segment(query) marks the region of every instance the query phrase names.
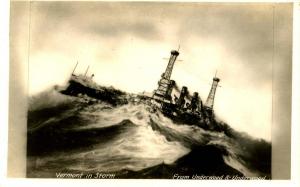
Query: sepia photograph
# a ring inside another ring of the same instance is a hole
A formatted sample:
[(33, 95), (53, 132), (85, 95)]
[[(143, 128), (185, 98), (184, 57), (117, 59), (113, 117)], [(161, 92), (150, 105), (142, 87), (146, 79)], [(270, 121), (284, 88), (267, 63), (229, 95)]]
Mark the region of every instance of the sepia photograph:
[[(293, 3), (251, 3), (157, 2), (59, 1), (10, 1), (10, 80), (8, 160), (8, 175), (19, 177), (17, 170), (21, 168), (22, 177), (41, 179), (164, 179), (207, 180), (257, 180), (290, 179), (291, 161), (291, 122), (293, 31)], [(17, 142), (23, 142), (16, 146)]]

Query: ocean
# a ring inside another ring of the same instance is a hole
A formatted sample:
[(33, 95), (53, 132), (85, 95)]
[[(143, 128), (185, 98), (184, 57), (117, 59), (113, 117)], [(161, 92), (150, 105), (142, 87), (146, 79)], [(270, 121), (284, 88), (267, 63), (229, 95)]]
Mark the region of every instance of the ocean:
[(271, 143), (261, 139), (255, 139), (246, 133), (237, 131), (231, 128), (229, 124), (220, 121), (219, 124), (227, 128), (221, 132), (205, 130), (195, 125), (191, 125), (174, 122), (159, 111), (153, 112), (148, 105), (143, 104), (131, 103), (119, 106), (115, 106), (105, 102), (70, 96), (62, 94), (55, 89), (51, 89), (29, 98), (27, 134), (27, 178), (121, 178), (180, 179), (230, 179), (234, 180), (255, 179), (271, 179)]

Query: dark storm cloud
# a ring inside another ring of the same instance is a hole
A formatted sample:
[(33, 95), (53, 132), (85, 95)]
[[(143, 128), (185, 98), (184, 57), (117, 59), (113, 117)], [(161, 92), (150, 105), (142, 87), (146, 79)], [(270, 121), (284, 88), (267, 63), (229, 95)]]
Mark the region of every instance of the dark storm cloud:
[(142, 22), (131, 23), (125, 22), (121, 22), (117, 23), (116, 22), (112, 23), (109, 23), (105, 25), (92, 25), (88, 28), (90, 32), (104, 36), (113, 37), (119, 36), (122, 35), (129, 34), (135, 37), (140, 37), (146, 39), (158, 39), (159, 37), (159, 33), (155, 26), (154, 24)]
[[(215, 3), (155, 3), (139, 2), (141, 3), (126, 2), (122, 3), (118, 2), (34, 2), (33, 7), (37, 14), (32, 16), (38, 16), (39, 21), (34, 22), (36, 25), (35, 38), (42, 34), (45, 38), (37, 42), (38, 49), (45, 44), (43, 42), (50, 43), (46, 39), (55, 40), (52, 36), (57, 32), (71, 32), (75, 31), (83, 35), (90, 34), (96, 36), (109, 38), (117, 40), (126, 36), (137, 37), (148, 41), (153, 40), (158, 41), (164, 38), (163, 31), (174, 29), (178, 40), (184, 43), (192, 36), (202, 38), (211, 38), (221, 42), (224, 48), (239, 59), (239, 63), (244, 66), (245, 71), (253, 82), (259, 82), (269, 84), (272, 78), (273, 32), (273, 4), (262, 3), (258, 4), (242, 3), (225, 4)], [(292, 5), (284, 5), (286, 8), (278, 8), (275, 3), (274, 16), (274, 23), (275, 45), (287, 44), (291, 44), (291, 31), (286, 32), (285, 28), (291, 28), (292, 14), (291, 16)], [(282, 60), (289, 60), (291, 47), (290, 45), (284, 49), (276, 52), (280, 53)], [(201, 44), (189, 48), (196, 47), (201, 49)], [(224, 59), (224, 63), (230, 63)], [(61, 28), (66, 29), (62, 31)]]
[(131, 3), (128, 5), (122, 3), (96, 2), (88, 2), (90, 3), (82, 2), (35, 2), (33, 6), (37, 10), (39, 14), (45, 15), (44, 19), (39, 27), (43, 33), (47, 33), (65, 25), (68, 25), (78, 32), (95, 34), (106, 37), (108, 36), (115, 37), (121, 37), (127, 35), (144, 38), (148, 40), (154, 39), (158, 40), (160, 37), (157, 27), (151, 19), (147, 19), (143, 14), (143, 19), (135, 16), (136, 12), (136, 7), (131, 5)]

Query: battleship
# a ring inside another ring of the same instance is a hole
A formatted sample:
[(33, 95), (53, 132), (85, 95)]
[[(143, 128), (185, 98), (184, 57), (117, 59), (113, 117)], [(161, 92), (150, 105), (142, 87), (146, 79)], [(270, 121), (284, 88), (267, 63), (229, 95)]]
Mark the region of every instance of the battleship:
[[(100, 86), (93, 80), (94, 74), (87, 76), (88, 68), (83, 75), (76, 75), (75, 72), (78, 62), (76, 64), (66, 87), (60, 91), (63, 94), (77, 97), (86, 98), (90, 102), (104, 101), (114, 106), (128, 104), (129, 102), (136, 103), (143, 103), (149, 106), (151, 111), (154, 112), (158, 110), (176, 123), (181, 124), (181, 123), (199, 126), (207, 130), (212, 130), (221, 131), (222, 127), (215, 120), (213, 107), (216, 90), (220, 81), (219, 77), (214, 76), (211, 88), (205, 104), (204, 105), (197, 91), (191, 95), (189, 92), (188, 87), (184, 86), (181, 89), (177, 87), (176, 81), (171, 79), (172, 71), (177, 58), (179, 54), (178, 50), (172, 50), (169, 59), (168, 64), (165, 71), (158, 82), (158, 88), (154, 90), (152, 96), (148, 96), (144, 94), (129, 94), (111, 87)], [(179, 97), (173, 94), (174, 90), (180, 92)]]
[(36, 98), (31, 103), (32, 108), (28, 111), (27, 153), (28, 157), (27, 172), (27, 177), (58, 177), (57, 173), (62, 171), (68, 173), (82, 173), (87, 176), (97, 176), (101, 173), (112, 173), (117, 178), (163, 178), (174, 179), (175, 174), (182, 176), (221, 176), (258, 176), (270, 178), (271, 154), (271, 144), (262, 140), (254, 139), (233, 129), (224, 122), (219, 121), (213, 109), (216, 90), (220, 80), (215, 74), (207, 100), (203, 102), (198, 93), (190, 93), (186, 85), (181, 87), (171, 78), (172, 71), (179, 53), (177, 50), (173, 50), (165, 70), (158, 81), (158, 87), (151, 93), (134, 94), (119, 90), (111, 86), (105, 86), (96, 83), (94, 74), (88, 72), (89, 66), (83, 74), (75, 73), (78, 63), (74, 67), (67, 84), (47, 92)]

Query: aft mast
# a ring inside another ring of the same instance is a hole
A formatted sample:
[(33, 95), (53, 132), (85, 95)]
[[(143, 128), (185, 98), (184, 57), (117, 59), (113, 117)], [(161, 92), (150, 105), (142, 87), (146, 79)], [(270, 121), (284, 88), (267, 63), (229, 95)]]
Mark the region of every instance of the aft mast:
[(213, 82), (208, 96), (205, 104), (205, 107), (212, 112), (213, 111), (214, 101), (215, 96), (217, 87), (219, 82), (220, 82), (220, 79), (217, 77), (216, 76), (217, 72), (216, 71), (214, 78), (213, 77)]

